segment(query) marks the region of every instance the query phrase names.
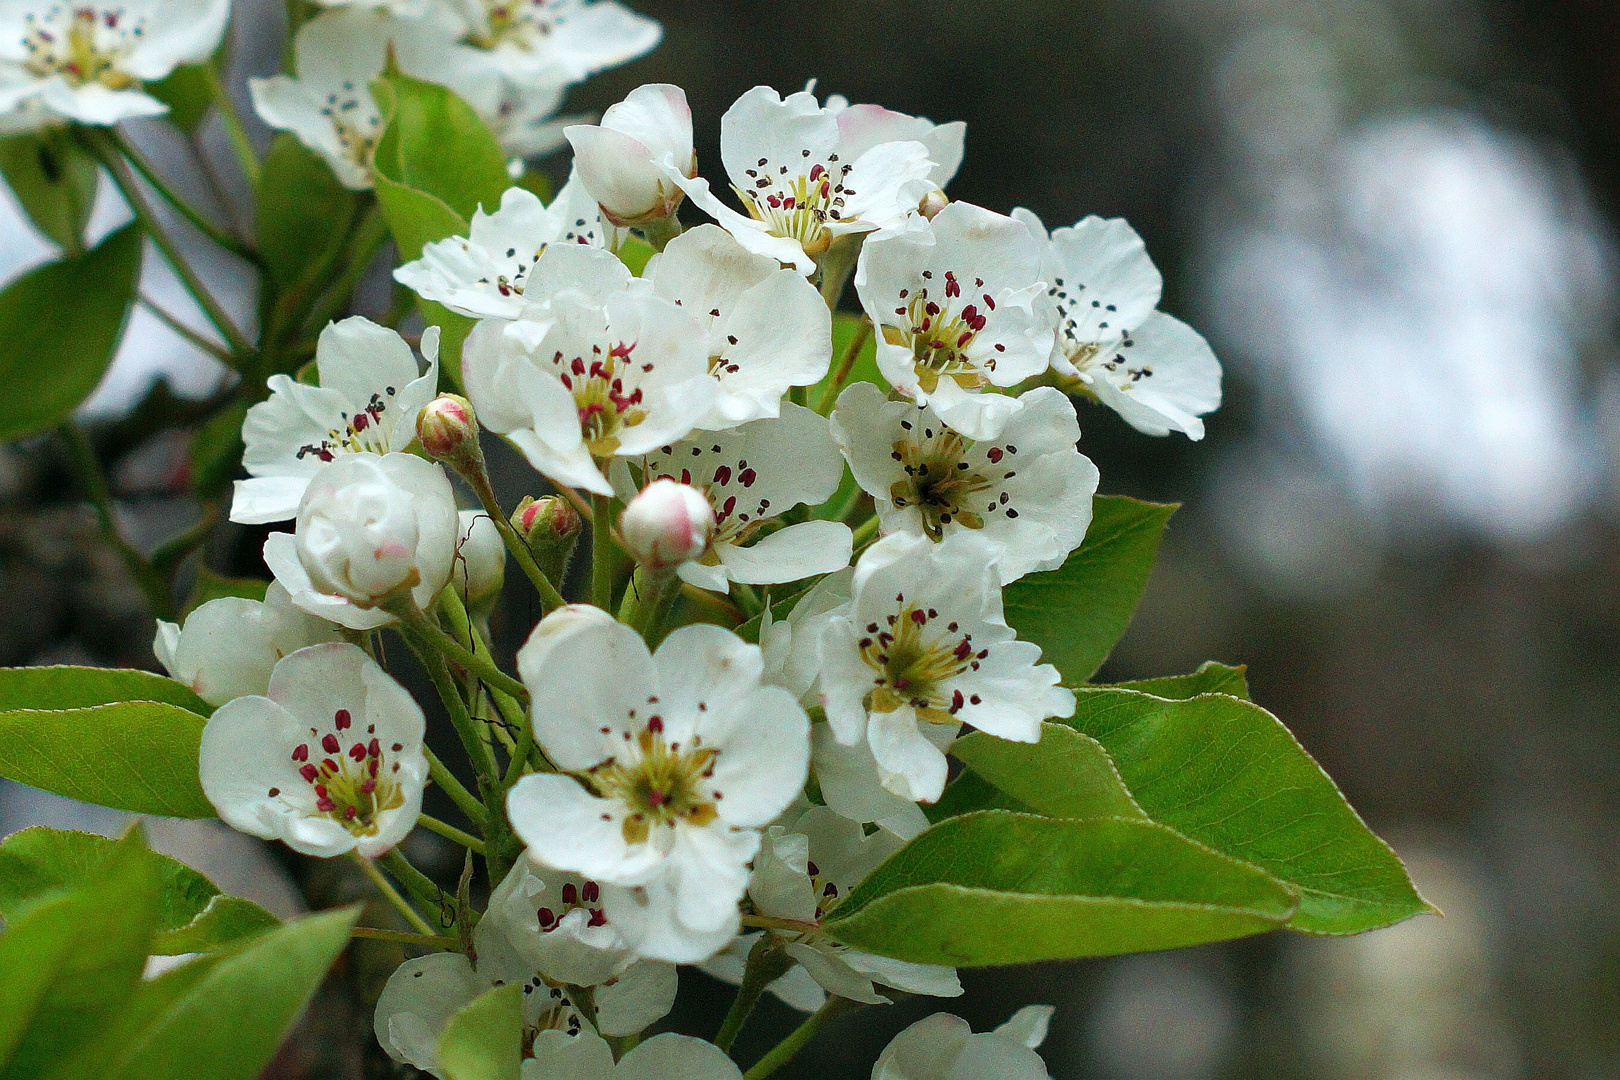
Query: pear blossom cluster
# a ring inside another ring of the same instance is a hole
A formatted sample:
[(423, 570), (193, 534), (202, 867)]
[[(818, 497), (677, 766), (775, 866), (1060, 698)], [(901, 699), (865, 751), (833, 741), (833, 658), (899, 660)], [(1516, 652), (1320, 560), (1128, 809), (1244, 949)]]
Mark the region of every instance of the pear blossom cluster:
[[(474, 759), (506, 752), (511, 773), (477, 813), (502, 815), (513, 847), (464, 951), (437, 951), (399, 966), (376, 1005), (377, 1041), (397, 1060), (440, 1076), (439, 1039), (455, 1012), (494, 986), (522, 986), (524, 1077), (740, 1077), (715, 1044), (665, 1032), (619, 1055), (606, 1039), (637, 1036), (671, 1012), (680, 964), (738, 984), (759, 954), (782, 964), (767, 990), (794, 1008), (963, 993), (954, 968), (898, 961), (840, 944), (822, 926), (868, 875), (923, 830), (950, 777), (948, 752), (964, 731), (1027, 744), (1076, 706), (1057, 669), (1007, 623), (1003, 588), (1063, 564), (1085, 539), (1100, 476), (1079, 446), (1078, 400), (1105, 405), (1143, 433), (1197, 438), (1220, 399), (1221, 366), (1197, 331), (1158, 309), (1162, 280), (1129, 224), (1093, 217), (1050, 231), (1027, 210), (1002, 213), (945, 194), (963, 159), (965, 128), (805, 90), (750, 89), (720, 118), (720, 170), (701, 175), (686, 94), (671, 84), (642, 85), (592, 123), (554, 117), (569, 85), (652, 48), (660, 28), (611, 0), (328, 0), (295, 34), (293, 72), (251, 83), (258, 115), (319, 153), (346, 187), (369, 188), (384, 114), (370, 87), (385, 65), (450, 87), (481, 115), (515, 159), (568, 145), (572, 170), (550, 202), (518, 185), (393, 272), (401, 287), (474, 323), (441, 367), (439, 327), (408, 333), (356, 316), (327, 325), (304, 372), (273, 375), (242, 425), (245, 476), (233, 489), (231, 521), (273, 527), (261, 550), (274, 579), (262, 599), (216, 598), (158, 629), (154, 650), (166, 668), (212, 706), (199, 755), (203, 790), (230, 826), (318, 857), (388, 858), (419, 822), (426, 785), (459, 786), (425, 749), (426, 712), (386, 668), (385, 628), (422, 655)], [(0, 108), (44, 108), (92, 124), (154, 111), (140, 85), (213, 50), (208, 21), (153, 7), (137, 43), (111, 14), (43, 7), (17, 19), (34, 44), (0, 62)], [(983, 1034), (944, 1012), (917, 1022), (883, 1051), (874, 1079), (1040, 1078), (1048, 1008), (1036, 1007)], [(488, 624), (514, 561), (540, 590), (543, 612), (505, 675), (490, 650)], [(485, 474), (479, 432), (503, 439), (554, 493), (502, 512)], [(583, 516), (591, 519), (591, 571), (568, 574)], [(873, 370), (853, 371), (868, 336)]]

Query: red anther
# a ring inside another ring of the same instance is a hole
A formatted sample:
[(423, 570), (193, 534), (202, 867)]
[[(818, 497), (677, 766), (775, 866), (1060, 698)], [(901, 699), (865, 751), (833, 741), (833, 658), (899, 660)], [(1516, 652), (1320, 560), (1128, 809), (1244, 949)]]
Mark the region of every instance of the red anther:
[(972, 653), (972, 648), (969, 640), (963, 639), (952, 652), (958, 661), (965, 661)]
[(1003, 449), (999, 447), (991, 447), (987, 452), (987, 458), (992, 464), (999, 463), (1004, 455)]
[(319, 799), (328, 799), (328, 790), (326, 786), (322, 784), (316, 784), (314, 790)]
[(549, 929), (556, 923), (556, 917), (552, 910), (546, 907), (538, 908), (537, 915), (539, 925), (544, 929)]
[(336, 804), (328, 798), (323, 797), (318, 800), (317, 805), (318, 810), (324, 813), (329, 813), (336, 809)]
[(989, 310), (994, 311), (996, 307), (995, 300), (987, 293), (982, 296), (983, 302)]
[(574, 374), (579, 375), (585, 374), (586, 368), (582, 357), (575, 357), (571, 365), (571, 370)]
[(720, 517), (729, 517), (733, 512), (735, 508), (737, 500), (735, 496), (729, 496), (725, 501), (720, 510)]
[(567, 883), (563, 885), (561, 893), (563, 902), (571, 906), (578, 904), (579, 900), (578, 889), (573, 883)]
[(352, 719), (350, 711), (346, 709), (338, 709), (334, 715), (334, 720), (337, 730), (341, 731), (346, 729), (352, 724)]
[(965, 705), (965, 699), (963, 693), (959, 690), (953, 691), (951, 713), (959, 710)]
[(341, 752), (341, 746), (338, 740), (334, 734), (329, 733), (322, 737), (321, 745), (328, 754), (335, 754)]
[(355, 415), (352, 422), (353, 429), (356, 433), (364, 431), (366, 429), (369, 419), (366, 413), (362, 412)]
[(362, 783), (360, 790), (363, 795), (371, 795), (375, 790), (377, 781), (373, 778), (369, 778)]
[(808, 176), (809, 181), (813, 183), (818, 180), (824, 175), (826, 171), (823, 165), (817, 163), (812, 168)]
[(657, 789), (652, 789), (647, 796), (647, 800), (650, 805), (655, 808), (662, 806), (668, 799), (668, 795), (664, 792)]
[(344, 810), (344, 815), (346, 819), (351, 821), (355, 819), (357, 815), (357, 808), (351, 804)]
[(914, 609), (910, 614), (910, 620), (915, 624), (920, 626), (926, 623), (927, 619), (927, 615), (923, 611)]
[(367, 752), (369, 756), (374, 757), (380, 756), (381, 751), (379, 739), (373, 738), (369, 743), (367, 747)]
[(366, 758), (366, 748), (364, 744), (357, 742), (351, 746), (347, 754), (358, 763)]
[(324, 758), (321, 763), (321, 768), (324, 773), (331, 774), (338, 772), (339, 768), (336, 762), (330, 758)]
[(594, 927), (606, 925), (606, 920), (604, 912), (600, 909), (592, 909), (587, 923), (588, 927)]
[(738, 481), (746, 488), (750, 487), (757, 480), (757, 473), (751, 468), (743, 470), (738, 476)]
[(300, 775), (308, 782), (313, 783), (319, 774), (315, 766), (306, 764), (299, 769)]
[(732, 476), (732, 471), (730, 465), (721, 465), (716, 470), (714, 476), (714, 482), (716, 486), (723, 486), (729, 482)]
[(971, 341), (974, 332), (971, 330), (963, 332), (957, 339), (956, 346), (959, 349), (965, 346)]
[(600, 893), (599, 885), (593, 881), (586, 881), (581, 894), (583, 899), (587, 903), (594, 903), (599, 899)]
[(661, 734), (664, 729), (664, 725), (661, 716), (653, 715), (648, 720), (646, 726), (647, 731), (654, 734)]
[(301, 744), (292, 751), (292, 760), (303, 762), (308, 760), (309, 750), (307, 744)]
[(822, 891), (823, 897), (836, 897), (838, 893), (836, 885), (831, 882), (827, 882)]
[(941, 309), (939, 305), (932, 301), (928, 301), (925, 306), (925, 311), (930, 316), (936, 316), (940, 313)]
[(816, 863), (812, 860), (807, 861), (807, 870), (811, 877), (816, 877), (820, 875), (820, 870)]

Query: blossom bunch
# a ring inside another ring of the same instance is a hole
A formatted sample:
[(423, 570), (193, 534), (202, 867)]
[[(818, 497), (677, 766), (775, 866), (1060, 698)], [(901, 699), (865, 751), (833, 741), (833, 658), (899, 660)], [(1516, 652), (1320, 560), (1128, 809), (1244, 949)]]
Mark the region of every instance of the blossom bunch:
[[(294, 27), (290, 70), (249, 84), (256, 111), (283, 134), (257, 173), (265, 290), (257, 340), (220, 321), (238, 381), (222, 470), (205, 499), (233, 527), (261, 527), (264, 579), (236, 582), (177, 613), (157, 563), (128, 548), (160, 618), (153, 652), (172, 678), (124, 672), (119, 696), (77, 685), (56, 695), (171, 726), (122, 757), (132, 781), (69, 784), (128, 808), (179, 807), (316, 858), (353, 859), (397, 921), (352, 933), (407, 949), (375, 1003), (376, 1042), (394, 1060), (454, 1080), (493, 1054), (516, 1076), (740, 1078), (732, 1044), (765, 992), (812, 1017), (746, 1075), (764, 1077), (839, 1011), (904, 995), (960, 996), (957, 968), (1178, 947), (1279, 928), (1352, 933), (1422, 910), (1403, 870), (1277, 721), (1248, 700), (1241, 668), (1114, 686), (1091, 681), (1129, 619), (1171, 508), (1099, 493), (1099, 471), (1080, 449), (1082, 408), (1102, 406), (1145, 435), (1199, 438), (1221, 399), (1221, 365), (1197, 331), (1158, 308), (1162, 278), (1128, 223), (1093, 216), (1050, 232), (1031, 211), (982, 207), (947, 194), (964, 156), (965, 125), (761, 85), (721, 116), (719, 163), (699, 162), (685, 92), (646, 84), (597, 117), (553, 118), (568, 85), (655, 45), (659, 27), (611, 0), (391, 0), (329, 4)], [(185, 18), (155, 7), (138, 35), (113, 12), (26, 14), (28, 54), (5, 69), (18, 123), (101, 125), (160, 110), (142, 86), (212, 52), (222, 27), (210, 6)], [(941, 1012), (900, 1033), (874, 1065), (874, 1079), (1039, 1078), (1049, 1008), (1030, 1006), (990, 1033)], [(665, 1030), (685, 964), (738, 987), (729, 1013), (701, 1039)], [(354, 277), (327, 280), (341, 259), (359, 276), (387, 233), (400, 253), (390, 309), (350, 315)], [(466, 849), (465, 873), (454, 887), (418, 870), (402, 845), (419, 828)], [(484, 456), (499, 440), (528, 466), (529, 494), (513, 506), (496, 489)], [(141, 209), (125, 162), (145, 167), (117, 137), (71, 129)], [(189, 938), (194, 952), (247, 947), (223, 915)], [(557, 191), (522, 159), (567, 145), (573, 165)], [(325, 206), (334, 235), (311, 242), (273, 215), (317, 215)], [(419, 702), (401, 679), (399, 640), (433, 695)], [(442, 721), (465, 755), (447, 764), (429, 746)], [(500, 651), (516, 610), (527, 612), (515, 656)], [(186, 790), (161, 801), (177, 751)], [(455, 815), (422, 812), (431, 786)], [(522, 580), (523, 604), (502, 604), (507, 579)]]

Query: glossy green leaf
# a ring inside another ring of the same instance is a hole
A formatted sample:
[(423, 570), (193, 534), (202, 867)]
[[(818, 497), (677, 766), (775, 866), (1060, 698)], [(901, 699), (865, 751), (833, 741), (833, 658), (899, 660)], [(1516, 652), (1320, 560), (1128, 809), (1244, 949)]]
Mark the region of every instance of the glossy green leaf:
[[(377, 199), (403, 261), (415, 260), (427, 243), (453, 236), (467, 235), (469, 228), (467, 221), (436, 197), (378, 174), (375, 187)], [(427, 324), (441, 327), (440, 356), (441, 371), (455, 387), (460, 387), (460, 361), (461, 347), (476, 321), (451, 311), (439, 303), (418, 298), (417, 306)]]
[(480, 206), (491, 213), (498, 208), (503, 193), (512, 183), (507, 167), (507, 158), (493, 134), (469, 104), (445, 86), (418, 80), (392, 70), (372, 82), (371, 89), (387, 122), (375, 151), (375, 168), (389, 179), (435, 197), (467, 221)]
[(153, 979), (143, 979), (123, 1007), (105, 1024), (77, 1046), (74, 1052), (63, 1055), (45, 1080), (104, 1080), (137, 1039), (175, 1005), (211, 972), (225, 954), (213, 953), (188, 960)]
[(1042, 647), (1044, 660), (1058, 667), (1067, 685), (1080, 685), (1091, 678), (1126, 630), (1151, 573), (1163, 531), (1176, 506), (1143, 502), (1125, 497), (1099, 495), (1094, 498), (1093, 519), (1085, 539), (1058, 570), (1028, 575), (1004, 589), (1005, 618), (1021, 637)]
[(438, 1048), (440, 1067), (447, 1080), (518, 1080), (521, 1066), (523, 1025), (521, 985), (511, 984), (493, 989), (479, 996), (452, 1016), (441, 1037)]
[(346, 943), (360, 909), (350, 908), (311, 915), (248, 940), (235, 949), (205, 959), (206, 969), (198, 975), (191, 974), (136, 1000), (148, 1022), (125, 1041), (119, 1054), (99, 1076), (99, 1080), (253, 1080), (262, 1072)]
[(1099, 688), (1078, 690), (1074, 726), (1104, 745), (1137, 803), (1154, 819), (1201, 843), (1262, 868), (1299, 891), (1301, 905), (1291, 924), (1295, 929), (1323, 933), (1352, 933), (1387, 925), (1429, 910), (1394, 852), (1366, 827), (1327, 775), (1277, 718), (1254, 704), (1230, 696), (1210, 695), (1174, 702), (1130, 691)]
[(289, 133), (282, 132), (274, 139), (262, 163), (256, 224), (259, 253), (273, 283), (285, 289), (303, 283), (308, 276), (329, 268), (344, 247), (359, 206), (359, 195), (340, 184), (325, 161)]
[(201, 716), (208, 716), (214, 710), (188, 687), (178, 681), (142, 670), (63, 666), (0, 668), (0, 713), (26, 709), (41, 710), (75, 709), (127, 701), (160, 702), (178, 706)]
[(0, 171), (29, 218), (43, 234), (72, 256), (83, 251), (84, 229), (94, 205), (99, 179), (98, 165), (93, 156), (74, 141), (67, 128), (55, 128), (0, 139)]
[(202, 792), (198, 775), (198, 754), (204, 717), (178, 706), (146, 700), (64, 710), (13, 710), (0, 713), (0, 776), (78, 800), (132, 812), (191, 818), (213, 817), (215, 811)]
[(7, 918), (7, 929), (0, 939), (0, 1079), (40, 1077), (101, 1028), (131, 997), (142, 973), (159, 906), (156, 869), (137, 831), (114, 845), (95, 880), (68, 891), (52, 895)]
[(144, 91), (168, 105), (170, 110), (166, 118), (187, 134), (194, 133), (205, 119), (214, 103), (207, 66), (202, 63), (178, 67), (164, 79), (144, 84)]
[(191, 592), (181, 613), (182, 618), (203, 604), (211, 600), (227, 597), (240, 597), (254, 600), (263, 601), (270, 583), (262, 579), (234, 577), (217, 574), (206, 567), (199, 567)]
[(1181, 947), (1245, 936), (1283, 926), (1295, 908), (1294, 894), (1261, 870), (1209, 850), (1153, 822), (1120, 819), (1060, 820), (994, 810), (953, 818), (931, 827), (873, 871), (822, 925), (837, 940), (868, 951), (913, 962), (959, 965), (988, 965), (1109, 955)]
[(133, 223), (109, 235), (94, 250), (31, 270), (0, 291), (0, 395), (8, 402), (0, 423), (0, 440), (13, 440), (51, 428), (65, 420), (99, 383), (113, 357), (135, 295), (142, 250), (142, 234)]
[(193, 491), (201, 500), (212, 500), (221, 498), (230, 492), (232, 484), (242, 471), (242, 458), (245, 446), (240, 432), (248, 409), (247, 402), (239, 400), (227, 406), (196, 428), (192, 435), (189, 448), (190, 483)]
[(1038, 744), (1017, 743), (974, 731), (953, 744), (950, 752), (991, 785), (1036, 813), (1046, 816), (1075, 819), (1100, 817), (1147, 818), (1130, 795), (1108, 755), (1099, 743), (1067, 726), (1050, 722), (1042, 724), (1042, 737)]
[(1209, 660), (1190, 674), (1108, 684), (1110, 688), (1128, 689), (1161, 697), (1180, 700), (1208, 693), (1219, 693), (1245, 699), (1250, 698), (1244, 665), (1230, 666)]
[[(161, 893), (151, 951), (162, 956), (207, 951), (279, 924), (277, 919), (250, 901), (225, 895), (201, 873), (168, 856), (152, 854)], [(0, 842), (0, 917), (10, 920), (28, 903), (53, 890), (96, 885), (118, 842), (94, 834), (37, 827), (20, 831)]]
[(929, 821), (935, 823), (954, 817), (979, 811), (997, 809), (1028, 813), (1036, 813), (1033, 809), (1013, 798), (970, 769), (965, 768), (946, 787), (939, 800), (932, 804), (921, 804), (921, 808)]

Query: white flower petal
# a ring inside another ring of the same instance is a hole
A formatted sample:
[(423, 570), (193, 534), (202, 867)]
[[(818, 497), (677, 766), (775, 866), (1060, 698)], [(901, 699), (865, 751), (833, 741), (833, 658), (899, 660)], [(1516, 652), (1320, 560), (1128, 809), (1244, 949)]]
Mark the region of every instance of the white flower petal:
[(663, 1033), (643, 1042), (624, 1055), (613, 1075), (614, 1080), (740, 1080), (740, 1070), (726, 1055), (712, 1044), (698, 1039), (672, 1033)]

